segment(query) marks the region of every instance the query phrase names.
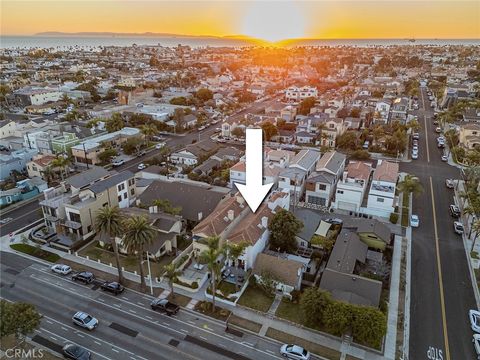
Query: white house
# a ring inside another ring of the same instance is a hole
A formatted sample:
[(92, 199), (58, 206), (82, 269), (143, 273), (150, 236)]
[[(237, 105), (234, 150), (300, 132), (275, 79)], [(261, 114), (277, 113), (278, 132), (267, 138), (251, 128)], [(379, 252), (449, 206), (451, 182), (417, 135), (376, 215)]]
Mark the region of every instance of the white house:
[(285, 92), (285, 96), (288, 100), (292, 100), (297, 101), (305, 99), (309, 97), (315, 97), (315, 99), (318, 95), (318, 91), (317, 88), (308, 86), (300, 87), (293, 86), (288, 88)]
[(178, 152), (175, 152), (170, 155), (170, 161), (175, 164), (179, 165), (183, 165), (192, 166), (197, 164), (198, 163), (198, 159), (196, 155), (192, 153), (185, 149)]
[(371, 185), (368, 197), (367, 210), (369, 214), (384, 217), (389, 217), (394, 210), (395, 206), (395, 191), (398, 178), (399, 164), (383, 160), (379, 160), (376, 168), (374, 171)]
[(2, 139), (16, 135), (15, 134), (16, 128), (16, 124), (14, 121), (10, 120), (1, 120), (0, 123), (0, 139)]
[(334, 202), (332, 203), (332, 207), (337, 209), (358, 212), (360, 212), (360, 208), (368, 185), (368, 181), (372, 170), (372, 164), (368, 162), (358, 161), (351, 161), (346, 168), (341, 179), (337, 184)]
[(375, 114), (374, 119), (373, 119), (375, 123), (380, 122), (387, 123), (389, 117), (391, 105), (391, 101), (388, 99), (382, 99), (377, 102), (375, 106)]

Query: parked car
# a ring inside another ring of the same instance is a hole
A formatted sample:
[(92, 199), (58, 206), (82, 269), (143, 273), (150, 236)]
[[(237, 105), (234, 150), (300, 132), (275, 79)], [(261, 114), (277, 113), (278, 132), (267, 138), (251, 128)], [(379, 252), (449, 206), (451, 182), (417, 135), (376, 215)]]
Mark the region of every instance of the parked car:
[(410, 223), (411, 227), (419, 227), (419, 219), (418, 215), (412, 214), (410, 219)]
[(159, 143), (158, 142), (155, 146), (155, 149), (162, 149), (165, 145), (165, 143), (163, 142)]
[(444, 155), (441, 156), (441, 160), (444, 162), (447, 162), (448, 160), (448, 156), (444, 154)]
[(461, 212), (458, 206), (453, 204), (449, 206), (449, 210), (452, 217), (459, 218), (461, 214)]
[(418, 152), (418, 145), (413, 145), (412, 150), (412, 151), (417, 152)]
[(80, 272), (72, 276), (72, 280), (77, 281), (84, 282), (82, 283), (88, 284), (92, 283), (94, 281), (95, 277), (91, 272), (83, 271), (84, 272)]
[(202, 130), (206, 129), (206, 126), (201, 126), (197, 129), (200, 131), (204, 131)]
[(435, 133), (441, 133), (442, 131), (441, 127), (436, 127), (435, 131), (437, 132)]
[(433, 123), (433, 125), (439, 125), (439, 122), (436, 120), (434, 120)]
[(477, 333), (480, 333), (480, 311), (471, 309), (469, 312), (469, 318), (472, 330)]
[(452, 189), (454, 188), (454, 181), (451, 179), (446, 179), (445, 183), (447, 188)]
[(143, 150), (137, 153), (137, 157), (140, 157), (146, 155), (146, 152)]
[(141, 163), (137, 166), (138, 170), (142, 170), (146, 168), (148, 166), (143, 163)]
[(474, 343), (474, 347), (477, 355), (477, 359), (480, 360), (480, 334), (474, 334), (473, 337), (472, 342)]
[(5, 218), (0, 220), (0, 225), (3, 225), (11, 221), (12, 220), (14, 219), (10, 217)]
[(419, 144), (418, 140), (414, 139), (413, 142), (413, 146), (418, 146)]
[(151, 306), (152, 310), (165, 312), (168, 316), (174, 315), (178, 313), (179, 309), (180, 309), (179, 306), (170, 302), (165, 298), (156, 298), (151, 302)]
[(117, 167), (122, 165), (125, 164), (125, 160), (123, 159), (119, 159), (112, 161), (112, 166)]
[(62, 349), (63, 354), (65, 358), (76, 360), (90, 360), (91, 358), (91, 354), (89, 351), (82, 347), (78, 345), (72, 344), (66, 344)]
[(89, 330), (91, 331), (95, 329), (98, 325), (98, 320), (90, 315), (84, 312), (78, 311), (80, 312), (76, 312), (72, 318), (72, 320), (74, 324)]
[(412, 136), (414, 140), (418, 140), (419, 138), (419, 133), (415, 132)]
[(296, 345), (290, 344), (285, 344), (281, 346), (280, 351), (281, 355), (287, 358), (295, 359), (300, 360), (309, 360), (310, 358), (310, 354), (307, 350), (302, 347)]
[(412, 151), (412, 157), (411, 155), (412, 159), (418, 159), (418, 151)]
[(124, 287), (120, 284), (117, 282), (109, 282), (107, 281), (101, 285), (101, 289), (104, 291), (108, 291), (113, 293), (113, 294), (117, 295), (123, 292), (124, 291)]
[(455, 233), (462, 235), (464, 231), (464, 228), (462, 223), (458, 221), (455, 221), (453, 224)]
[(72, 272), (72, 270), (70, 266), (62, 264), (56, 264), (51, 267), (51, 269), (52, 271), (59, 274), (63, 275), (67, 275)]

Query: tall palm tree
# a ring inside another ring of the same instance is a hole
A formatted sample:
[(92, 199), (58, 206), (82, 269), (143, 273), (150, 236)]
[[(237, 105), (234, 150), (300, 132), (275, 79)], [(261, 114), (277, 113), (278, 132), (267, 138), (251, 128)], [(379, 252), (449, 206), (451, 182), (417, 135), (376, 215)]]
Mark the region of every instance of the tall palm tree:
[(213, 311), (215, 311), (215, 298), (216, 292), (217, 278), (219, 275), (221, 268), (220, 262), (217, 261), (218, 257), (222, 254), (223, 249), (220, 244), (220, 240), (218, 236), (216, 236), (207, 238), (208, 249), (203, 251), (200, 255), (201, 261), (207, 264), (208, 269), (210, 273), (210, 279), (212, 294), (212, 299)]
[(402, 192), (413, 193), (414, 197), (422, 193), (423, 191), (423, 187), (420, 182), (418, 178), (412, 175), (409, 174), (405, 176), (403, 180), (399, 182), (398, 187), (399, 191)]
[(135, 217), (127, 218), (124, 222), (124, 232), (123, 245), (129, 254), (138, 255), (139, 265), (139, 270), (141, 281), (141, 289), (144, 290), (146, 285), (145, 282), (143, 267), (143, 263), (145, 248), (152, 243), (156, 235), (156, 231), (149, 223), (147, 218), (143, 216), (133, 216)]
[(51, 166), (46, 166), (41, 173), (42, 176), (47, 183), (47, 184), (51, 184), (50, 183), (53, 178), (55, 173), (52, 168)]
[(116, 264), (118, 272), (118, 282), (123, 283), (124, 281), (122, 269), (120, 262), (118, 247), (115, 238), (117, 237), (121, 237), (123, 233), (123, 217), (118, 207), (112, 207), (108, 206), (102, 208), (98, 210), (95, 219), (95, 228), (97, 232), (102, 232), (110, 238), (115, 257)]
[[(232, 243), (234, 244), (227, 243), (225, 251), (226, 253), (227, 259), (233, 261), (231, 262), (235, 262), (243, 253), (247, 247), (249, 243), (243, 242), (239, 243)], [(236, 289), (238, 292), (238, 276), (235, 276), (235, 283)]]
[(164, 272), (163, 276), (165, 276), (168, 280), (169, 285), (172, 296), (174, 298), (175, 296), (173, 284), (177, 281), (182, 272), (178, 267), (178, 264), (172, 262), (172, 263), (169, 264), (164, 266)]
[(64, 180), (64, 173), (66, 178), (69, 172), (68, 167), (71, 163), (71, 161), (68, 157), (61, 155), (60, 154), (57, 158), (52, 161), (52, 166), (60, 168), (60, 172), (62, 181)]
[(148, 143), (148, 142), (151, 138), (151, 136), (155, 135), (157, 132), (158, 131), (156, 126), (153, 124), (146, 124), (141, 127), (141, 131), (145, 138), (146, 144)]

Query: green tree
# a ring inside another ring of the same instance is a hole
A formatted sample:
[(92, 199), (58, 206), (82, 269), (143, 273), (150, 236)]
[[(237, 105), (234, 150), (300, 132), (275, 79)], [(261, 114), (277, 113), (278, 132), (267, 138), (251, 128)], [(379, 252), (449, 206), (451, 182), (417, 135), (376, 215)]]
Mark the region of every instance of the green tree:
[(420, 130), (420, 125), (417, 120), (413, 119), (409, 121), (407, 125), (408, 128), (413, 130), (414, 132), (418, 132), (419, 128)]
[(0, 102), (4, 102), (8, 108), (9, 105), (8, 102), (8, 96), (11, 92), (11, 90), (9, 86), (5, 84), (0, 84)]
[(103, 207), (96, 212), (94, 224), (95, 229), (97, 233), (103, 234), (109, 238), (114, 253), (116, 265), (118, 273), (118, 282), (123, 283), (124, 281), (121, 263), (120, 262), (120, 257), (116, 241), (116, 237), (121, 237), (124, 233), (123, 222), (124, 218), (118, 207), (113, 207), (107, 206)]
[(187, 99), (184, 97), (175, 97), (170, 100), (170, 104), (175, 105), (187, 106)]
[(276, 126), (273, 124), (269, 122), (263, 122), (261, 126), (266, 141), (270, 141), (272, 137), (278, 134), (278, 130)]
[(172, 296), (173, 298), (175, 297), (174, 288), (173, 284), (178, 281), (178, 277), (182, 274), (182, 271), (177, 267), (179, 266), (175, 263), (173, 262), (164, 266), (164, 272), (163, 276), (167, 278)]
[(205, 88), (201, 88), (195, 93), (195, 97), (197, 98), (203, 102), (213, 99), (213, 94), (211, 90)]
[(324, 310), (323, 315), (324, 324), (328, 331), (329, 332), (335, 335), (340, 336), (346, 332), (350, 328), (352, 321), (352, 305), (339, 301), (330, 301), (326, 306)]
[(125, 122), (123, 119), (122, 115), (119, 113), (114, 113), (110, 119), (106, 121), (106, 129), (109, 133), (121, 130), (125, 127)]
[(185, 117), (185, 113), (183, 109), (182, 108), (178, 108), (174, 110), (173, 119), (175, 123), (175, 127), (177, 131), (179, 131), (183, 130), (185, 121), (184, 119)]
[(31, 333), (40, 326), (41, 316), (33, 304), (21, 302), (12, 303), (2, 299), (0, 302), (0, 337), (6, 337), (4, 336), (14, 335), (17, 340), (21, 339), (23, 341), (27, 335)]
[(360, 108), (352, 108), (352, 110), (350, 112), (350, 117), (356, 118), (360, 118), (361, 110)]
[(131, 155), (139, 151), (140, 148), (142, 143), (141, 139), (138, 137), (129, 137), (122, 145), (122, 149), (125, 154), (130, 155)]
[(319, 289), (318, 287), (310, 287), (305, 290), (301, 296), (300, 301), (300, 307), (302, 314), (302, 318), (306, 325), (314, 327), (320, 325), (324, 324), (324, 319), (323, 315), (326, 308), (332, 301), (330, 293)]
[(98, 158), (102, 163), (106, 163), (110, 161), (111, 158), (117, 156), (118, 153), (117, 152), (114, 148), (107, 148), (102, 152), (98, 154)]
[(210, 274), (210, 283), (212, 294), (212, 298), (213, 312), (215, 312), (215, 303), (216, 291), (217, 279), (220, 275), (221, 265), (219, 261), (217, 261), (218, 257), (222, 254), (224, 250), (220, 243), (219, 237), (210, 237), (206, 239), (207, 245), (209, 247), (200, 254), (200, 258), (202, 262), (206, 263)]
[(403, 180), (398, 183), (398, 190), (401, 192), (413, 193), (414, 197), (420, 195), (423, 191), (423, 187), (418, 179), (419, 178), (409, 174), (405, 176)]
[(151, 142), (151, 137), (157, 133), (158, 131), (155, 125), (153, 124), (146, 124), (141, 127), (141, 131), (145, 138), (147, 144), (150, 140)]
[(239, 127), (235, 127), (231, 132), (232, 136), (239, 138), (245, 137), (245, 132), (243, 128)]
[(362, 149), (358, 149), (358, 150), (353, 151), (350, 156), (350, 159), (355, 160), (369, 160), (371, 157), (370, 153), (366, 150)]
[(178, 215), (181, 213), (182, 209), (181, 207), (173, 207), (170, 201), (166, 199), (157, 199), (152, 202), (152, 206), (157, 206), (160, 210), (166, 213), (173, 215)]
[(56, 168), (60, 168), (60, 173), (62, 181), (64, 180), (64, 174), (67, 175), (67, 171), (68, 167), (71, 163), (71, 161), (69, 158), (62, 155), (58, 155), (56, 159), (52, 160), (51, 165), (52, 167)]
[[(243, 253), (248, 246), (248, 243), (244, 242), (236, 243), (227, 243), (225, 246), (225, 251), (227, 259), (231, 261), (234, 264)], [(238, 278), (239, 277), (235, 276), (235, 286), (238, 292)]]
[(299, 105), (298, 112), (301, 115), (307, 115), (309, 114), (312, 107), (314, 107), (316, 101), (314, 97), (308, 97), (301, 101)]
[(146, 285), (144, 276), (143, 263), (145, 248), (152, 243), (156, 235), (156, 231), (149, 223), (147, 218), (142, 216), (134, 216), (130, 218), (127, 218), (124, 222), (124, 232), (123, 245), (129, 254), (138, 256), (139, 266), (139, 272), (142, 290), (144, 290)]
[(299, 220), (290, 212), (281, 208), (272, 218), (268, 225), (268, 229), (270, 230), (270, 248), (273, 250), (292, 252), (297, 248), (296, 241), (296, 236), (303, 227), (303, 223)]
[(347, 131), (337, 137), (336, 142), (337, 147), (344, 150), (356, 150), (358, 146), (357, 141), (357, 136), (355, 132), (351, 131)]
[(378, 309), (372, 307), (362, 306), (355, 306), (353, 309), (352, 334), (354, 339), (358, 342), (365, 343), (370, 346), (380, 348), (383, 337), (386, 333), (387, 327), (385, 314)]

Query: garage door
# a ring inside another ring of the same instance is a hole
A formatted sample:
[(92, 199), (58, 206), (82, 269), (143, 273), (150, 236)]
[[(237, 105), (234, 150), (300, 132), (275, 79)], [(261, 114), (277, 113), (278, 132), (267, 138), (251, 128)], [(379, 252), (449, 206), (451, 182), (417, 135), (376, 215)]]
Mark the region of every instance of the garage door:
[(339, 201), (338, 205), (338, 209), (350, 211), (356, 211), (356, 205), (354, 203), (350, 203), (341, 201)]

